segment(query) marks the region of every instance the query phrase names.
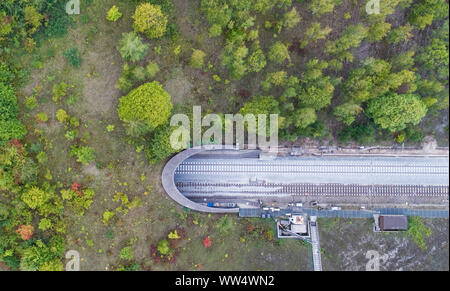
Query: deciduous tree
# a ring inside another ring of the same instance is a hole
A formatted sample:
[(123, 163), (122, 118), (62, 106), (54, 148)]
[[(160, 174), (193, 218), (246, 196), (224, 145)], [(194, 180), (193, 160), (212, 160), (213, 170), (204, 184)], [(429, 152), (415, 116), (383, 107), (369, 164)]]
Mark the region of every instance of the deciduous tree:
[(372, 100), (368, 104), (366, 112), (374, 121), (377, 124), (382, 128), (392, 132), (396, 132), (405, 129), (408, 124), (417, 125), (426, 114), (427, 110), (426, 106), (417, 95), (411, 94), (403, 94), (389, 93), (387, 94)]
[(118, 109), (119, 117), (122, 121), (127, 123), (134, 122), (144, 122), (150, 129), (154, 129), (166, 123), (170, 116), (172, 108), (171, 97), (163, 88), (159, 82), (153, 81), (155, 82), (147, 83), (133, 90), (127, 95), (121, 98), (119, 102), (119, 107)]
[(168, 20), (166, 15), (164, 15), (159, 5), (153, 5), (148, 3), (144, 3), (137, 6), (135, 13), (133, 17), (134, 21), (134, 29), (136, 32), (145, 34), (148, 38), (157, 38), (161, 37), (165, 34), (167, 26)]

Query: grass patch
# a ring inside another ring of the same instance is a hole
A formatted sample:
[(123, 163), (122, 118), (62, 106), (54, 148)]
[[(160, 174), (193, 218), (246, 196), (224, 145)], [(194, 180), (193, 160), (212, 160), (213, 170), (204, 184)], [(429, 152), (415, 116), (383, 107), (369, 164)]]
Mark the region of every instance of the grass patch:
[(423, 218), (419, 217), (409, 217), (409, 225), (408, 229), (407, 234), (412, 240), (415, 243), (423, 250), (427, 250), (427, 245), (425, 240), (426, 238), (431, 236), (432, 232), (430, 228), (425, 225), (424, 220)]

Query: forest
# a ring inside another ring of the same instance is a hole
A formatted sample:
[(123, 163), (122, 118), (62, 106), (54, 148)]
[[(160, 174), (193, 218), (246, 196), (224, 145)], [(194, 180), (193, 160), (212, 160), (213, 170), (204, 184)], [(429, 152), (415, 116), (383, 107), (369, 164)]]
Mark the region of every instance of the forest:
[[(80, 250), (90, 269), (132, 270), (217, 268), (242, 245), (255, 244), (259, 248), (286, 247), (275, 242), (273, 230), (264, 222), (234, 219), (228, 216), (214, 217), (190, 212), (167, 200), (160, 185), (159, 176), (165, 161), (178, 151), (170, 147), (170, 137), (174, 129), (169, 123), (171, 116), (177, 113), (192, 115), (192, 106), (201, 105), (205, 114), (279, 114), (280, 143), (289, 146), (302, 144), (352, 146), (395, 145), (420, 146), (426, 136), (432, 136), (440, 146), (448, 146), (449, 66), (449, 8), (447, 0), (382, 0), (379, 14), (367, 14), (365, 0), (81, 0), (81, 15), (68, 15), (65, 0), (1, 0), (0, 5), (0, 269), (32, 271), (64, 270), (65, 252), (70, 249)], [(211, 250), (217, 245), (216, 255), (209, 258), (202, 254), (205, 249)], [(228, 235), (234, 242), (227, 250), (224, 245)], [(237, 266), (240, 256), (236, 255), (229, 267)]]

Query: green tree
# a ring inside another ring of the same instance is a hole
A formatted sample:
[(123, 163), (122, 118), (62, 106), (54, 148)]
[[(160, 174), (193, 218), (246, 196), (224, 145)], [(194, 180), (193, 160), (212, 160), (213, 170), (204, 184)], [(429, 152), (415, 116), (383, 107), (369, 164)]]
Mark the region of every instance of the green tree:
[(257, 49), (253, 51), (248, 60), (249, 70), (249, 71), (254, 72), (259, 72), (265, 67), (267, 63), (266, 58), (262, 50), (258, 47)]
[(390, 23), (382, 21), (377, 21), (371, 25), (368, 30), (367, 35), (367, 39), (368, 41), (373, 43), (374, 42), (381, 41), (388, 33), (390, 31), (391, 25)]
[(14, 88), (12, 86), (3, 84), (4, 83), (0, 82), (0, 120), (6, 121), (9, 120), (15, 119), (18, 113), (18, 106)]
[(213, 24), (210, 28), (209, 32), (209, 36), (212, 38), (220, 36), (222, 33), (222, 28), (221, 26), (217, 24)]
[(312, 0), (311, 2), (310, 0), (309, 8), (312, 12), (314, 14), (320, 15), (328, 13), (333, 11), (336, 5), (340, 5), (341, 1), (342, 0)]
[(141, 33), (145, 34), (148, 38), (157, 38), (161, 37), (165, 34), (167, 27), (168, 19), (161, 10), (161, 6), (157, 5), (152, 5), (148, 3), (144, 3), (137, 6), (134, 16), (132, 17), (134, 20), (134, 29), (137, 33)]
[(406, 42), (413, 36), (411, 32), (413, 27), (409, 24), (406, 25), (397, 27), (397, 28), (391, 30), (386, 40), (389, 44), (396, 44), (402, 42)]
[(300, 47), (302, 48), (306, 47), (309, 43), (319, 41), (317, 40), (325, 39), (327, 36), (332, 30), (331, 28), (327, 26), (323, 28), (321, 28), (321, 26), (320, 22), (313, 22), (309, 28), (305, 31), (305, 36), (300, 42)]
[(422, 48), (416, 58), (417, 62), (421, 64), (426, 71), (435, 73), (438, 79), (444, 80), (449, 78), (449, 52), (448, 39), (447, 41), (436, 38), (431, 39), (431, 44), (424, 48)]
[(26, 6), (24, 10), (24, 18), (26, 22), (29, 26), (30, 27), (29, 31), (30, 35), (36, 32), (42, 24), (42, 20), (44, 19), (44, 16), (38, 12), (34, 6)]
[(348, 59), (346, 60), (353, 61), (353, 56), (348, 51), (349, 49), (354, 48), (359, 46), (362, 41), (366, 38), (368, 33), (368, 29), (361, 24), (351, 25), (346, 28), (343, 33), (341, 37), (335, 41), (331, 41), (327, 42), (326, 47), (326, 52), (333, 55), (337, 56), (341, 60)]
[(190, 63), (191, 67), (198, 69), (202, 69), (204, 65), (204, 59), (206, 55), (203, 51), (199, 50), (194, 50), (191, 57)]
[(232, 42), (226, 43), (226, 45), (221, 55), (222, 65), (226, 67), (230, 73), (232, 79), (236, 79), (238, 80), (245, 76), (248, 70), (248, 68), (246, 64), (245, 59), (248, 55), (249, 49), (243, 44), (237, 45)]
[(336, 119), (346, 124), (347, 125), (351, 125), (355, 120), (356, 116), (362, 112), (363, 110), (360, 106), (352, 103), (345, 103), (341, 105), (336, 107), (334, 111), (334, 116), (335, 114)]
[(403, 84), (412, 83), (415, 81), (415, 76), (413, 72), (404, 70), (398, 73), (391, 73), (391, 66), (387, 61), (372, 58), (368, 58), (362, 62), (362, 67), (352, 70), (343, 85), (343, 90), (346, 98), (356, 104), (360, 104), (368, 100), (398, 88)]
[(305, 72), (304, 72), (300, 81), (300, 85), (297, 90), (297, 97), (302, 105), (306, 107), (310, 107), (316, 110), (319, 110), (329, 105), (333, 96), (334, 92), (334, 87), (332, 84), (329, 76), (323, 76), (323, 70), (329, 65), (325, 62), (314, 59), (307, 63)]
[(119, 42), (119, 46), (118, 49), (121, 55), (124, 60), (133, 62), (137, 62), (143, 59), (147, 54), (149, 47), (149, 45), (143, 43), (138, 35), (134, 31), (129, 33), (123, 33), (122, 38)]
[(312, 108), (301, 108), (296, 112), (294, 120), (294, 123), (297, 128), (303, 129), (316, 122), (317, 118), (316, 111)]
[(369, 101), (366, 112), (374, 121), (377, 124), (382, 128), (392, 132), (396, 132), (405, 129), (408, 124), (417, 125), (426, 114), (427, 110), (426, 106), (417, 95), (409, 94), (402, 94), (390, 93)]
[(278, 87), (282, 86), (286, 83), (287, 79), (287, 72), (285, 71), (279, 71), (277, 72), (269, 73), (265, 81), (275, 86), (279, 86)]
[(279, 64), (280, 64), (287, 60), (290, 61), (290, 59), (289, 50), (287, 46), (282, 43), (283, 42), (278, 41), (273, 45), (270, 48), (268, 55), (268, 59), (272, 62)]
[(414, 65), (415, 61), (414, 59), (415, 51), (411, 50), (406, 52), (395, 55), (390, 61), (390, 62), (392, 66), (392, 70), (395, 71), (407, 70), (411, 69)]
[(51, 196), (48, 192), (37, 187), (33, 187), (23, 193), (21, 198), (24, 203), (30, 208), (34, 210), (40, 208), (50, 200)]
[(0, 40), (2, 40), (2, 37), (9, 35), (12, 31), (12, 24), (10, 18), (6, 13), (5, 11), (0, 11)]
[(285, 13), (283, 17), (283, 26), (287, 28), (288, 29), (290, 29), (296, 26), (301, 20), (301, 18), (297, 11), (295, 7), (293, 7), (290, 11)]
[(164, 124), (168, 121), (173, 106), (171, 102), (171, 97), (163, 88), (159, 82), (154, 81), (154, 82), (144, 84), (120, 99), (118, 111), (119, 117), (124, 123), (137, 122), (142, 122), (147, 125), (150, 129), (154, 129), (159, 126)]
[(362, 123), (355, 126), (347, 127), (343, 130), (338, 133), (338, 138), (339, 142), (343, 143), (347, 143), (352, 140), (353, 140), (362, 145), (368, 145), (372, 144), (375, 140), (376, 132), (375, 128), (369, 124)]
[(420, 29), (424, 29), (427, 25), (431, 25), (434, 19), (439, 20), (448, 17), (449, 11), (448, 5), (447, 1), (439, 0), (422, 0), (416, 2), (411, 8), (408, 15), (408, 19), (410, 23), (416, 26)]
[(24, 125), (18, 120), (10, 120), (6, 121), (0, 120), (0, 145), (4, 144), (12, 139), (21, 139), (25, 136), (27, 132)]
[[(174, 128), (168, 126), (164, 126), (157, 129), (156, 130), (153, 137), (149, 143), (148, 147), (146, 151), (147, 158), (153, 163), (155, 163), (165, 159), (177, 152), (181, 149), (174, 149), (171, 143), (170, 138), (173, 132)], [(184, 148), (187, 148), (188, 144), (184, 144)]]
[(43, 231), (45, 231), (52, 228), (52, 224), (51, 220), (47, 218), (43, 218), (43, 220), (42, 218), (39, 224), (39, 229)]
[[(247, 114), (252, 114), (255, 116), (257, 123), (257, 130), (258, 128), (258, 114), (262, 114), (266, 115), (266, 125), (269, 121), (270, 114), (278, 114), (280, 113), (278, 101), (271, 96), (255, 96), (250, 102), (246, 102), (242, 108), (240, 109), (239, 113), (245, 116)], [(268, 134), (270, 129), (267, 125), (267, 132)]]
[(59, 259), (57, 252), (53, 252), (50, 247), (40, 240), (37, 240), (35, 244), (23, 250), (23, 253), (20, 262), (20, 270), (25, 271), (33, 271), (55, 269), (60, 270), (62, 265), (63, 264), (58, 264), (52, 261)]

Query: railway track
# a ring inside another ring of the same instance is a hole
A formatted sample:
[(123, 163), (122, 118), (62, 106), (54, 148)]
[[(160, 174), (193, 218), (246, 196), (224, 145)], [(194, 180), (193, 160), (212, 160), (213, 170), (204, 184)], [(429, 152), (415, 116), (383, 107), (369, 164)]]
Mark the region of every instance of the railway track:
[(336, 184), (279, 184), (275, 183), (257, 184), (219, 183), (183, 182), (177, 182), (176, 185), (181, 192), (189, 196), (193, 195), (197, 196), (202, 195), (226, 193), (227, 195), (234, 194), (253, 196), (284, 196), (288, 195), (293, 196), (371, 196), (378, 197), (401, 196), (430, 197), (448, 197), (449, 193), (449, 187), (444, 185), (440, 186), (402, 185), (362, 185), (356, 184), (352, 185)]
[(377, 163), (369, 164), (366, 162), (352, 165), (348, 164), (314, 164), (310, 163), (294, 164), (277, 162), (269, 163), (213, 163), (195, 162), (191, 161), (182, 163), (176, 170), (174, 174), (214, 174), (237, 173), (279, 173), (286, 174), (307, 173), (330, 174), (391, 174), (414, 175), (449, 175), (449, 168), (446, 166), (439, 166), (430, 164), (420, 165), (395, 165), (383, 163)]

